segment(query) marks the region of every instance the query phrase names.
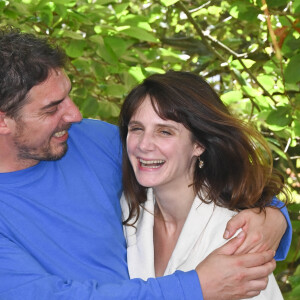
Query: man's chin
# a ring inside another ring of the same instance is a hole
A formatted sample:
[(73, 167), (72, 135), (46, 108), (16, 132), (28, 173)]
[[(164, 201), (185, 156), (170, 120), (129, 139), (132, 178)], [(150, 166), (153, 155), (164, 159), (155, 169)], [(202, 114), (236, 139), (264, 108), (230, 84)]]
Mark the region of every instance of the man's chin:
[(58, 152), (59, 151), (55, 151), (58, 153), (52, 153), (48, 155), (49, 156), (45, 157), (46, 158), (42, 160), (46, 161), (55, 161), (60, 159), (67, 153), (68, 147), (67, 143), (64, 144), (60, 146), (63, 148)]

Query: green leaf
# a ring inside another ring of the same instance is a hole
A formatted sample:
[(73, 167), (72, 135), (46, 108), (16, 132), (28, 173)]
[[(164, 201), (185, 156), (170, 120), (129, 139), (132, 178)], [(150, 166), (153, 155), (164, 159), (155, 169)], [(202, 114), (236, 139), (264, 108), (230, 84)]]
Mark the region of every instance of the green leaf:
[(291, 108), (286, 106), (277, 107), (277, 108), (278, 109), (271, 111), (266, 120), (266, 123), (270, 125), (268, 127), (275, 131), (281, 130), (291, 123), (292, 120), (291, 115)]
[(99, 4), (103, 5), (117, 2), (117, 0), (97, 0), (96, 3)]
[(95, 35), (92, 40), (97, 42), (97, 48), (96, 53), (106, 61), (107, 63), (112, 64), (116, 64), (118, 63), (118, 59), (114, 52), (111, 48), (109, 44), (107, 44), (102, 36), (98, 35), (97, 36)]
[(108, 96), (119, 97), (124, 97), (124, 95), (128, 92), (124, 86), (119, 84), (109, 84), (107, 87), (106, 91), (108, 95)]
[(95, 117), (98, 115), (99, 107), (97, 99), (93, 97), (89, 96), (83, 103), (82, 107), (81, 108), (83, 115), (83, 116), (87, 117), (87, 116), (91, 117)]
[(4, 8), (6, 6), (5, 1), (0, 0), (0, 9)]
[(101, 101), (98, 103), (99, 109), (99, 111), (98, 112), (101, 117), (104, 118), (118, 117), (120, 112), (120, 109), (115, 103), (107, 101)]
[(300, 120), (294, 120), (292, 124), (292, 129), (293, 127), (295, 136), (298, 136), (299, 138), (300, 134)]
[(274, 106), (274, 104), (270, 98), (262, 95), (258, 95), (256, 96), (255, 97), (255, 101), (259, 106), (262, 110), (265, 109), (269, 109)]
[(248, 86), (249, 85), (246, 81), (242, 75), (239, 70), (233, 67), (232, 70), (235, 75), (237, 79), (240, 84), (240, 85), (244, 86)]
[(215, 16), (219, 16), (222, 11), (222, 8), (214, 5), (212, 5), (207, 8), (208, 13), (213, 15)]
[(295, 13), (300, 13), (300, 1), (298, 0), (294, 0), (292, 5)]
[(160, 48), (159, 50), (160, 56), (161, 56), (166, 60), (170, 62), (177, 62), (182, 60), (179, 55), (178, 53), (173, 50), (169, 49)]
[(281, 158), (286, 159), (286, 155), (280, 148), (273, 144), (274, 143), (269, 142), (268, 144), (269, 148), (281, 157)]
[(247, 95), (251, 97), (255, 97), (260, 96), (260, 92), (256, 89), (252, 88), (251, 86), (247, 86), (243, 85), (242, 88), (242, 89)]
[(139, 83), (143, 81), (145, 77), (145, 76), (142, 71), (141, 67), (137, 67), (139, 66), (135, 67), (132, 67), (128, 70), (129, 74), (133, 76), (136, 80)]
[(287, 66), (284, 73), (284, 76), (287, 83), (298, 83), (300, 80), (300, 68), (299, 70), (300, 62), (300, 53), (291, 58), (290, 61)]
[(4, 15), (11, 19), (17, 19), (19, 16), (16, 12), (10, 9), (4, 9), (3, 14), (4, 12)]
[(68, 30), (63, 30), (63, 34), (62, 32), (63, 37), (68, 37), (74, 40), (83, 40), (84, 38), (83, 34), (81, 33)]
[(230, 91), (222, 95), (220, 96), (222, 97), (220, 97), (223, 102), (228, 105), (232, 103), (232, 102), (236, 102), (242, 99), (243, 97), (243, 95), (241, 91)]
[(230, 15), (231, 15), (235, 18), (252, 22), (254, 22), (257, 20), (257, 16), (260, 14), (260, 10), (254, 6), (253, 6), (245, 1), (235, 1), (231, 3), (231, 8), (229, 11)]
[(114, 11), (115, 9), (116, 14), (120, 14), (126, 10), (129, 5), (129, 2), (125, 3), (127, 2), (124, 3), (116, 4), (113, 5)]
[(300, 275), (296, 275), (292, 276), (289, 276), (289, 281), (293, 288), (296, 288), (296, 286), (300, 285)]
[(78, 1), (74, 0), (52, 0), (52, 2), (56, 3), (54, 4), (59, 4), (64, 5), (68, 7), (72, 7), (77, 4), (75, 3)]
[(76, 58), (82, 56), (83, 54), (84, 49), (86, 45), (86, 43), (85, 41), (77, 40), (72, 40), (66, 48), (65, 47), (66, 52), (69, 57)]
[(118, 37), (112, 36), (110, 37), (105, 37), (104, 40), (106, 45), (110, 45), (109, 46), (117, 57), (121, 57), (125, 52), (129, 44), (123, 39)]
[(161, 68), (157, 67), (153, 67), (149, 66), (150, 67), (146, 67), (145, 70), (148, 72), (146, 73), (153, 74), (157, 73), (161, 74), (163, 74), (166, 72)]
[(78, 57), (77, 59), (72, 60), (72, 64), (76, 67), (77, 71), (81, 72), (85, 70), (89, 70), (90, 66), (91, 66), (91, 62), (90, 59), (87, 59), (82, 57)]
[(158, 42), (158, 39), (151, 33), (141, 28), (133, 27), (121, 28), (120, 29), (119, 31), (126, 35), (140, 40), (145, 41), (156, 43)]
[(132, 27), (138, 27), (147, 31), (151, 33), (152, 29), (149, 23), (148, 18), (143, 16), (137, 15), (127, 14), (129, 15), (123, 16), (121, 17), (119, 23), (121, 25), (128, 25)]
[(44, 7), (44, 8), (40, 13), (41, 19), (46, 25), (50, 27), (52, 25), (53, 19), (53, 14), (50, 8), (48, 7)]
[(94, 61), (93, 60), (92, 65), (93, 68), (98, 81), (101, 81), (106, 79), (104, 78), (108, 75), (106, 69), (104, 65)]
[(257, 78), (258, 82), (267, 90), (273, 90), (275, 86), (275, 82), (273, 76), (267, 75), (259, 75)]
[(168, 6), (172, 5), (179, 1), (180, 0), (162, 0), (160, 1), (163, 5)]
[(288, 294), (289, 296), (289, 298), (287, 299), (294, 300), (298, 300), (300, 297), (300, 285), (296, 287)]
[(286, 6), (290, 0), (266, 0), (268, 7), (273, 7), (271, 8)]
[(58, 4), (57, 4), (55, 8), (55, 11), (60, 17), (65, 18), (67, 14), (67, 8), (65, 6)]
[[(244, 68), (240, 62), (239, 60), (233, 60), (231, 63), (232, 67), (238, 70), (243, 70)], [(256, 62), (250, 59), (242, 59), (242, 61), (247, 68), (252, 68), (250, 67), (256, 63)]]

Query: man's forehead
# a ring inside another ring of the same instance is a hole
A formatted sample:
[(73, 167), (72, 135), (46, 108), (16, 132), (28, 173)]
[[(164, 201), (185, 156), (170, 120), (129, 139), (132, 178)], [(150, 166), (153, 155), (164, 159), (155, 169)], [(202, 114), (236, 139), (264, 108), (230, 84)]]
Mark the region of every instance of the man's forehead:
[(57, 101), (62, 99), (68, 95), (71, 89), (71, 84), (70, 80), (63, 69), (56, 69), (50, 71), (48, 76), (46, 80), (32, 87), (27, 94), (28, 100), (28, 104), (36, 101), (40, 103), (41, 106), (48, 104), (50, 102)]

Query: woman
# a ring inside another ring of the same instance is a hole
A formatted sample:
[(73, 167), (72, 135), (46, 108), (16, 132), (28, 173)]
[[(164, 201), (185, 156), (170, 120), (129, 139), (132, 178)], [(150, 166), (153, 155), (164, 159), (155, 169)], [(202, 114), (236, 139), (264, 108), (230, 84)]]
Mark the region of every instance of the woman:
[[(272, 169), (270, 153), (262, 137), (256, 132), (232, 116), (216, 94), (206, 82), (198, 76), (189, 73), (172, 71), (165, 74), (152, 75), (130, 93), (125, 100), (120, 115), (120, 132), (123, 145), (123, 177), (125, 201), (123, 196), (121, 202), (124, 215), (125, 232), (128, 244), (128, 257), (129, 273), (132, 278), (139, 277), (144, 279), (171, 274), (177, 269), (187, 271), (193, 269), (210, 253), (224, 243), (223, 234), (227, 221), (240, 210), (256, 207), (261, 210), (271, 203), (272, 197), (283, 190), (283, 181)], [(282, 299), (281, 293), (272, 274), (267, 289), (260, 294), (259, 299)]]

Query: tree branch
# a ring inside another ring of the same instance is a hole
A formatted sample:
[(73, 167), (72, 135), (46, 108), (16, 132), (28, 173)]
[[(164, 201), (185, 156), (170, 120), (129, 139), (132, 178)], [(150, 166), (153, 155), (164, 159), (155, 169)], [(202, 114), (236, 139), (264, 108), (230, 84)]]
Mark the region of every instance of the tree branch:
[(277, 102), (267, 90), (259, 83), (257, 79), (253, 74), (246, 66), (241, 58), (247, 56), (247, 54), (239, 54), (234, 51), (227, 46), (222, 43), (208, 34), (204, 32), (201, 28), (198, 23), (197, 24), (189, 11), (181, 1), (179, 1), (174, 5), (177, 7), (183, 12), (185, 13), (188, 19), (194, 27), (196, 31), (199, 35), (201, 38), (203, 42), (207, 47), (209, 49), (223, 62), (227, 62), (227, 60), (207, 41), (209, 41), (215, 46), (218, 48), (223, 50), (232, 56), (239, 61), (243, 68), (249, 75), (250, 77), (264, 92), (273, 102), (275, 105)]

